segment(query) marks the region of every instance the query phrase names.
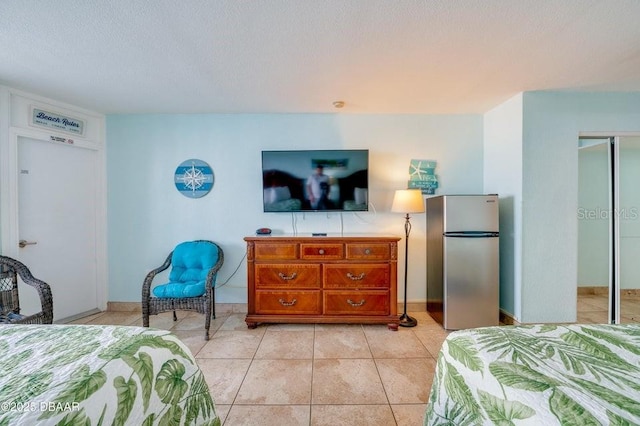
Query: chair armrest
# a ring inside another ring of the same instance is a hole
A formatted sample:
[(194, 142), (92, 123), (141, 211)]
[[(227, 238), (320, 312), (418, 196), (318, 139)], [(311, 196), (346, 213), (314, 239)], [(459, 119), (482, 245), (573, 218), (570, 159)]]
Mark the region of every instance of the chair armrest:
[(150, 295), (150, 291), (152, 282), (155, 276), (159, 273), (167, 269), (171, 265), (171, 261), (173, 253), (173, 250), (167, 257), (162, 265), (154, 269), (147, 274), (144, 281), (142, 291), (142, 295), (143, 299), (147, 299)]
[(20, 322), (29, 320), (36, 317), (42, 316), (42, 324), (52, 324), (53, 320), (53, 309), (52, 292), (50, 286), (45, 282), (34, 277), (26, 266), (17, 260), (3, 257), (3, 261), (12, 267), (25, 284), (35, 288), (38, 293), (42, 309), (42, 311), (29, 317), (26, 317)]
[(220, 270), (224, 262), (224, 253), (221, 247), (218, 246), (218, 258), (216, 263), (210, 270), (207, 275), (206, 286), (207, 289), (212, 286), (214, 278), (219, 270)]

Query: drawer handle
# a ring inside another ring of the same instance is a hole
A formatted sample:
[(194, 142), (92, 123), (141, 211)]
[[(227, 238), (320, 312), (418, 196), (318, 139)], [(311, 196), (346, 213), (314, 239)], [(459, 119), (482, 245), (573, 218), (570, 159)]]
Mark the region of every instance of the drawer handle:
[(364, 305), (366, 301), (363, 299), (359, 302), (355, 302), (348, 298), (347, 303), (353, 307), (359, 307)]
[(371, 254), (371, 250), (368, 248), (366, 249), (365, 250), (365, 254), (367, 255)]
[(349, 272), (346, 274), (348, 278), (354, 281), (358, 281), (364, 279), (365, 275), (365, 273), (363, 272), (356, 276)]
[(319, 251), (318, 251), (320, 255), (324, 255), (325, 254), (325, 250), (323, 249), (319, 249)]
[(295, 279), (297, 277), (297, 273), (295, 272), (288, 276), (281, 272), (277, 274), (280, 278), (286, 281)]
[(280, 297), (279, 302), (282, 306), (293, 306), (298, 302), (296, 301), (298, 300), (294, 299), (290, 302), (285, 301), (285, 300), (281, 298)]

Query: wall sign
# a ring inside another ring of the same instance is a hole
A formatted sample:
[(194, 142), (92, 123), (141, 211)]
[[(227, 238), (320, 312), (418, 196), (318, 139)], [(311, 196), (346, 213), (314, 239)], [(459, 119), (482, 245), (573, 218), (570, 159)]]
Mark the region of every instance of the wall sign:
[(57, 136), (50, 135), (50, 141), (55, 142), (63, 143), (66, 144), (73, 145), (74, 143), (73, 139), (65, 138)]
[(195, 159), (190, 159), (181, 163), (176, 169), (174, 177), (174, 182), (177, 189), (182, 195), (191, 198), (199, 198), (205, 196), (212, 189), (214, 182), (214, 178), (213, 171), (207, 163), (201, 160)]
[(49, 129), (53, 129), (70, 133), (77, 135), (84, 135), (85, 121), (79, 119), (44, 110), (36, 107), (32, 107), (31, 122), (32, 125), (42, 127)]
[(435, 175), (436, 161), (434, 160), (424, 160), (412, 159), (410, 163), (409, 173), (410, 177), (408, 184), (408, 189), (421, 189), (423, 194), (431, 195), (434, 194), (439, 185), (438, 177)]

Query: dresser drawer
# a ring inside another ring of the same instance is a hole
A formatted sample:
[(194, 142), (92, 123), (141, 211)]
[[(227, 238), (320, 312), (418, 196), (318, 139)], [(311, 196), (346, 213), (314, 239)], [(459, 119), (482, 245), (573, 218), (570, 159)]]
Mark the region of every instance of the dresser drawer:
[(306, 244), (302, 243), (300, 246), (300, 258), (308, 260), (329, 260), (342, 259), (344, 256), (344, 248), (343, 244), (319, 243), (312, 243)]
[(257, 314), (285, 314), (289, 315), (306, 314), (311, 314), (316, 315), (321, 314), (321, 294), (320, 290), (296, 291), (280, 291), (258, 290), (256, 293), (255, 304), (256, 308), (255, 310)]
[(366, 291), (348, 291), (324, 290), (324, 313), (330, 315), (389, 315), (390, 310), (389, 305), (389, 291), (376, 291), (372, 290)]
[(288, 264), (284, 263), (280, 264), (273, 264), (255, 264), (255, 284), (257, 288), (271, 288), (275, 287), (298, 288), (320, 288), (321, 283), (320, 264)]
[(292, 260), (297, 259), (298, 255), (297, 250), (297, 244), (291, 243), (262, 243), (260, 244), (255, 244), (255, 251), (254, 255), (256, 260)]
[(390, 258), (391, 250), (389, 244), (379, 243), (350, 243), (346, 245), (346, 259), (379, 260), (386, 260)]
[(324, 288), (389, 288), (390, 282), (390, 268), (388, 264), (327, 264), (324, 270)]

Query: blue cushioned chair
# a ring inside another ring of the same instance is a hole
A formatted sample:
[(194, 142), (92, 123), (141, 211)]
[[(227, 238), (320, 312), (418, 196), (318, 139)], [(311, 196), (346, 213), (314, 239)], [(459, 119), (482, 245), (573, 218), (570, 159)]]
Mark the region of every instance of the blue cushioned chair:
[[(179, 243), (167, 257), (164, 264), (148, 273), (144, 281), (142, 292), (143, 327), (149, 327), (149, 315), (154, 315), (164, 312), (173, 311), (173, 320), (177, 320), (175, 310), (189, 310), (196, 311), (205, 315), (205, 340), (209, 340), (209, 331), (211, 317), (215, 318), (215, 288), (216, 276), (224, 261), (223, 250), (214, 242), (202, 240)], [(165, 270), (172, 266), (169, 276), (169, 282), (152, 287), (152, 281), (157, 274)]]

